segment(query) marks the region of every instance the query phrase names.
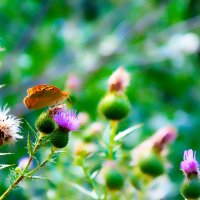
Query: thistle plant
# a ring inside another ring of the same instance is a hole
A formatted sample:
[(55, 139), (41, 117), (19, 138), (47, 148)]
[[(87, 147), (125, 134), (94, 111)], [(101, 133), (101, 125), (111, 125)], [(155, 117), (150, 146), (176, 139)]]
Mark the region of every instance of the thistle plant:
[(180, 165), (180, 168), (183, 172), (185, 177), (185, 179), (182, 184), (181, 188), (181, 192), (182, 196), (186, 199), (198, 199), (200, 196), (200, 187), (199, 168), (199, 164), (197, 160), (196, 159), (196, 152), (195, 152), (191, 149), (184, 151), (183, 161), (182, 161)]
[[(131, 149), (127, 150), (123, 149), (123, 141), (134, 133), (139, 131), (143, 124), (135, 124), (123, 130), (120, 129), (120, 124), (131, 112), (131, 102), (126, 94), (126, 90), (130, 82), (130, 74), (123, 67), (119, 67), (108, 79), (108, 89), (98, 104), (99, 117), (93, 121), (87, 112), (83, 111), (78, 114), (75, 110), (67, 108), (66, 104), (61, 104), (51, 107), (40, 113), (36, 120), (35, 124), (36, 132), (29, 123), (25, 121), (35, 136), (35, 140), (31, 141), (30, 134), (27, 135), (27, 145), (28, 155), (22, 157), (17, 166), (5, 165), (11, 168), (12, 176), (11, 184), (0, 197), (0, 200), (5, 199), (8, 195), (14, 189), (25, 179), (31, 179), (47, 180), (46, 176), (46, 171), (44, 170), (44, 176), (37, 176), (39, 170), (48, 164), (53, 165), (52, 161), (55, 161), (55, 154), (58, 158), (59, 166), (55, 168), (58, 177), (62, 177), (62, 180), (57, 181), (49, 179), (50, 183), (55, 184), (58, 188), (54, 196), (50, 193), (51, 199), (62, 199), (69, 195), (62, 192), (66, 185), (72, 187), (92, 199), (97, 200), (110, 200), (133, 199), (143, 200), (149, 198), (148, 194), (149, 186), (159, 178), (166, 177), (168, 172), (169, 163), (166, 156), (168, 152), (168, 146), (177, 138), (177, 130), (171, 125), (167, 125), (159, 129), (149, 137), (135, 146)], [(184, 198), (189, 199), (198, 199), (200, 196), (199, 165), (196, 159), (196, 153), (192, 150), (184, 151), (184, 158), (181, 164), (180, 168), (183, 172), (185, 177), (181, 187), (181, 193)], [(9, 108), (4, 107), (0, 112), (0, 145), (15, 144), (18, 139), (23, 139), (21, 127), (22, 120), (8, 113)], [(42, 148), (48, 149), (48, 153), (45, 158), (38, 158), (38, 151)], [(80, 85), (76, 85), (77, 80), (73, 77), (71, 81), (71, 90), (77, 91)], [(63, 152), (65, 155), (59, 157), (59, 152)], [(80, 198), (76, 194), (72, 199)], [(68, 151), (62, 150), (67, 146)], [(71, 134), (71, 132), (78, 132), (78, 134)], [(4, 168), (2, 164), (0, 168)]]
[[(18, 167), (16, 167), (13, 173), (14, 180), (12, 182), (9, 188), (0, 196), (0, 200), (4, 199), (13, 189), (17, 187), (20, 182), (24, 179), (47, 179), (43, 177), (35, 176), (34, 175), (40, 168), (44, 167), (47, 163), (51, 161), (52, 157), (57, 150), (64, 147), (68, 144), (69, 136), (69, 131), (74, 131), (78, 129), (80, 124), (75, 112), (67, 109), (65, 105), (59, 105), (52, 108), (45, 112), (41, 113), (36, 121), (36, 125), (37, 131), (35, 134), (35, 141), (33, 144), (30, 139), (30, 135), (28, 135), (27, 147), (28, 151), (29, 157), (23, 158), (20, 160)], [(0, 110), (0, 121), (1, 145), (15, 143), (18, 138), (24, 138), (18, 134), (20, 128), (20, 124), (21, 120), (12, 115), (8, 115), (9, 109), (5, 108)], [(49, 154), (46, 159), (40, 162), (33, 168), (31, 167), (33, 159), (38, 159), (35, 157), (37, 152), (46, 142), (51, 142), (51, 148)]]

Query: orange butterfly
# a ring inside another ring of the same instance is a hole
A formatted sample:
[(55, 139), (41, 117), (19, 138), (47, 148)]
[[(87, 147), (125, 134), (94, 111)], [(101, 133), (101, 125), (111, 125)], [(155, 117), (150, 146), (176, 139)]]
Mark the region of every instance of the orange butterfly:
[(27, 90), (28, 95), (25, 97), (23, 101), (25, 106), (29, 109), (38, 109), (49, 106), (56, 105), (61, 103), (68, 98), (69, 98), (69, 92), (62, 91), (54, 86), (46, 84), (40, 84), (32, 87)]

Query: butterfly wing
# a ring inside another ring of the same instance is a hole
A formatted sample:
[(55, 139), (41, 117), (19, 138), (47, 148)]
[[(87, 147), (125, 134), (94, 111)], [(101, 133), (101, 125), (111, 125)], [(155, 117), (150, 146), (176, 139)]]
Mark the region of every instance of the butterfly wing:
[(59, 89), (51, 85), (40, 84), (42, 85), (37, 85), (27, 90), (28, 96), (24, 98), (24, 101), (23, 101), (25, 105), (28, 109), (39, 109), (45, 107), (54, 105), (62, 103), (65, 99), (69, 97), (69, 95), (67, 92), (63, 92)]

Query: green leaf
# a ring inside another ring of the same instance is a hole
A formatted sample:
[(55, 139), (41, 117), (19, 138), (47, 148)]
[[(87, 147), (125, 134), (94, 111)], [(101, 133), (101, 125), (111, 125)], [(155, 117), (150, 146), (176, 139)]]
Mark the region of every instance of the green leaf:
[(6, 168), (13, 166), (13, 163), (12, 165), (4, 164), (0, 164), (0, 170)]
[(135, 131), (143, 126), (143, 124), (138, 124), (136, 125), (131, 127), (123, 131), (118, 133), (115, 137), (115, 142), (119, 141), (119, 140), (123, 139), (134, 132)]
[(49, 178), (38, 176), (26, 176), (25, 174), (25, 177), (32, 179), (46, 180), (51, 180)]
[(15, 153), (0, 153), (0, 156), (9, 155), (13, 154)]
[(28, 126), (31, 130), (32, 132), (33, 130), (33, 133), (37, 136), (38, 135), (37, 131), (35, 131), (31, 125), (28, 123), (30, 122), (28, 122), (25, 120), (24, 120)]
[(4, 87), (5, 85), (6, 84), (1, 84), (0, 87), (0, 89)]

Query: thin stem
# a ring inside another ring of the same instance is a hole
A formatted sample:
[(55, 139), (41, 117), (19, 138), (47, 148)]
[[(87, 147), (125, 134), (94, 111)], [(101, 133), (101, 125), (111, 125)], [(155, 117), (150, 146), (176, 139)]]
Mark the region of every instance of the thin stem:
[(39, 148), (42, 142), (42, 137), (40, 137), (35, 145), (35, 146), (31, 155), (29, 158), (29, 159), (27, 163), (27, 164), (24, 169), (21, 173), (20, 175), (10, 186), (0, 197), (0, 200), (3, 200), (17, 185), (24, 179), (25, 175), (26, 172), (31, 162), (34, 157), (35, 154)]
[(112, 121), (110, 122), (111, 130), (110, 139), (108, 147), (108, 158), (112, 160), (113, 159), (113, 155), (115, 143), (115, 140), (114, 140), (118, 124), (118, 121)]
[(51, 158), (54, 153), (56, 149), (53, 147), (52, 146), (51, 151), (46, 159), (35, 168), (26, 174), (26, 176), (29, 176), (33, 174), (46, 164)]
[(87, 168), (86, 167), (83, 162), (83, 161), (82, 159), (80, 163), (86, 178), (91, 187), (92, 187), (93, 191), (95, 191), (95, 192), (98, 197), (98, 199), (101, 199), (95, 190), (96, 190), (95, 185), (92, 178), (91, 178)]

